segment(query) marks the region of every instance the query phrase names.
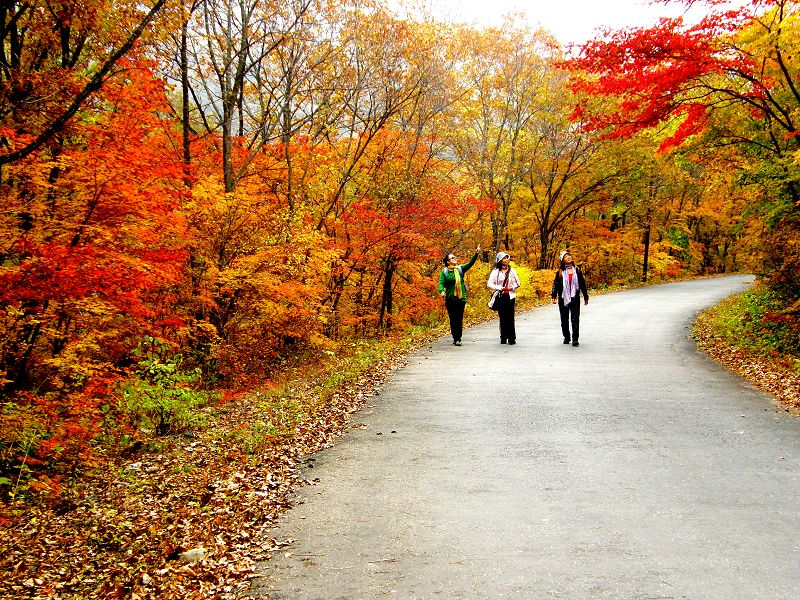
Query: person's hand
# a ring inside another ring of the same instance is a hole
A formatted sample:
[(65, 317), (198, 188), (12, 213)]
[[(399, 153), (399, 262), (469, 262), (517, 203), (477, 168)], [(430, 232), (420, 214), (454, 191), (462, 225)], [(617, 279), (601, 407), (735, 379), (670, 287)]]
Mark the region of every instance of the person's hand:
[(588, 299), (585, 299), (584, 304), (587, 305), (588, 305), (589, 301)]
[(443, 297), (447, 296), (446, 295), (446, 293), (444, 292), (440, 292), (440, 295)]
[(481, 248), (480, 245), (478, 245), (476, 251), (476, 253), (480, 253), (481, 252)]
[(552, 303), (555, 304), (557, 303), (557, 298), (552, 298)]

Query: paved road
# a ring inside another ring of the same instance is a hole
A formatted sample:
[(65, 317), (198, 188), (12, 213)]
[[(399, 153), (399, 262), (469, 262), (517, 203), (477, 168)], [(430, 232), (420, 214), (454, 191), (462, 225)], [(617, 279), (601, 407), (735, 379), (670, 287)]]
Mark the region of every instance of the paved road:
[(317, 599), (426, 598), (612, 599), (775, 600), (800, 598), (800, 421), (699, 353), (688, 336), (691, 321), (699, 310), (744, 287), (749, 277), (734, 277), (670, 284), (593, 297), (583, 312), (580, 348), (562, 345), (556, 307), (548, 306), (518, 316), (518, 345), (501, 347), (495, 323), (468, 329), (461, 349), (442, 340), (413, 355), (354, 422), (358, 425), (333, 448), (320, 453), (306, 476), (320, 481), (300, 492), (301, 505), (289, 511), (274, 537), (298, 540), (263, 566), (263, 577), (255, 582), (253, 595), (263, 598)]

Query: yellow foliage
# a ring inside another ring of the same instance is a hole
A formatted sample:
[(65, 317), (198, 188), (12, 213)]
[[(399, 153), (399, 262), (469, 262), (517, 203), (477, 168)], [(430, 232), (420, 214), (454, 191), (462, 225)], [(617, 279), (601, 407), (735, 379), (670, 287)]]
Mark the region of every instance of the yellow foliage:
[(550, 269), (538, 270), (523, 268), (519, 268), (520, 276), (522, 279), (522, 271), (527, 272), (528, 279), (523, 296), (532, 296), (539, 301), (543, 301), (550, 298), (555, 271)]

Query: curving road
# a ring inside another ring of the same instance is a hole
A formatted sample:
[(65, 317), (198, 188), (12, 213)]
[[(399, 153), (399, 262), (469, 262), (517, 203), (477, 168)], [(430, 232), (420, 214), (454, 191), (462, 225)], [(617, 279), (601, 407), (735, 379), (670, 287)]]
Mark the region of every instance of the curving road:
[(591, 298), (582, 312), (581, 347), (562, 345), (556, 307), (547, 306), (518, 315), (518, 345), (501, 347), (495, 323), (467, 329), (461, 349), (443, 339), (414, 354), (355, 419), (356, 426), (334, 447), (316, 455), (305, 476), (319, 481), (299, 492), (300, 505), (288, 512), (273, 536), (297, 540), (264, 564), (251, 592), (254, 597), (276, 599), (450, 598), (771, 600), (800, 599), (800, 421), (699, 352), (687, 335), (696, 312), (745, 287), (751, 277), (736, 276), (650, 287)]

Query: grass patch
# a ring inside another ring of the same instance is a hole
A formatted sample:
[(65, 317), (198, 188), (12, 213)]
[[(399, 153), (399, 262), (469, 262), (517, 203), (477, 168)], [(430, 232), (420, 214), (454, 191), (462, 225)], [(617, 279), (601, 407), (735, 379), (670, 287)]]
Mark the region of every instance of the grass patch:
[(706, 351), (710, 357), (777, 400), (786, 410), (800, 416), (800, 346), (797, 342), (798, 335), (797, 310), (788, 302), (773, 290), (762, 287), (757, 287), (727, 299), (700, 314), (695, 322), (692, 334), (699, 347)]
[(238, 428), (225, 432), (225, 438), (236, 443), (245, 454), (257, 455), (276, 442), (288, 442), (294, 438), (306, 436), (317, 430), (324, 436), (329, 425), (336, 429), (336, 422), (342, 421), (345, 415), (356, 409), (375, 389), (387, 373), (389, 365), (432, 336), (429, 329), (420, 329), (416, 331), (406, 331), (404, 337), (356, 341), (341, 344), (336, 352), (326, 351), (300, 361), (301, 365), (286, 372), (280, 383), (254, 393), (250, 398), (249, 419)]
[(705, 337), (722, 340), (726, 343), (758, 356), (782, 360), (795, 371), (800, 372), (800, 318), (788, 308), (790, 303), (778, 293), (764, 286), (758, 286), (754, 288), (728, 298), (705, 312), (698, 319), (696, 327)]

